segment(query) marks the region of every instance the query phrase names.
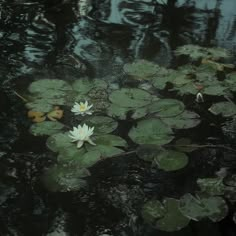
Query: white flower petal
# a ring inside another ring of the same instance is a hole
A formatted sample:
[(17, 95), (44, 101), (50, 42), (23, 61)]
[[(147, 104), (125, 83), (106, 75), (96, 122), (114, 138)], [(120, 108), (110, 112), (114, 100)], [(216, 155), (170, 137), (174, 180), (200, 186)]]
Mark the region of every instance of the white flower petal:
[(89, 138), (88, 139), (88, 143), (95, 146), (97, 145)]
[(83, 146), (84, 142), (85, 141), (79, 140), (77, 144), (77, 148), (81, 148)]

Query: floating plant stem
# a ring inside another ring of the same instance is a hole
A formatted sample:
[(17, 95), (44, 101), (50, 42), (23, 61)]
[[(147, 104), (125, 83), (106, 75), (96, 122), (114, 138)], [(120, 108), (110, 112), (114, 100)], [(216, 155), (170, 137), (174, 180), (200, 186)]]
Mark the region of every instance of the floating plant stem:
[(28, 102), (28, 100), (21, 95), (15, 91), (12, 92), (18, 97), (25, 102)]

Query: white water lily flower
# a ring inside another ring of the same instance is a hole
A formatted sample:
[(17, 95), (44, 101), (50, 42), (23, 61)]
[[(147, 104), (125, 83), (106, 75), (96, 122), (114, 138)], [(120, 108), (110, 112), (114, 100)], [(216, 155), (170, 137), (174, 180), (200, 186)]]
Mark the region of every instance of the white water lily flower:
[(201, 103), (205, 102), (204, 101), (204, 98), (202, 93), (198, 92), (196, 95), (196, 100), (195, 98), (196, 102)]
[(90, 143), (92, 145), (96, 145), (90, 138), (90, 137), (93, 133), (94, 127), (88, 127), (85, 123), (83, 126), (79, 125), (78, 128), (75, 127), (74, 126), (72, 131), (69, 131), (69, 136), (72, 140), (72, 142), (77, 142), (77, 148), (81, 148), (85, 141), (86, 142)]
[(88, 105), (88, 101), (85, 101), (85, 103), (81, 102), (79, 103), (75, 102), (75, 103), (71, 110), (73, 112), (77, 115), (81, 115), (83, 116), (87, 114), (87, 115), (91, 115), (92, 113), (90, 109), (94, 106), (92, 105)]

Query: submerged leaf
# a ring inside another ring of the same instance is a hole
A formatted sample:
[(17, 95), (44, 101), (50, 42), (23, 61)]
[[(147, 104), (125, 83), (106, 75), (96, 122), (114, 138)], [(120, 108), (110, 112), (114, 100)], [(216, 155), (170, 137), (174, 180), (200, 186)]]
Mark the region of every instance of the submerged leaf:
[(66, 165), (68, 166), (62, 165), (55, 165), (45, 171), (42, 177), (42, 180), (45, 186), (49, 191), (54, 192), (64, 192), (77, 191), (86, 186), (86, 181), (82, 178), (89, 176), (89, 171), (85, 169), (78, 169), (78, 167), (74, 165)]

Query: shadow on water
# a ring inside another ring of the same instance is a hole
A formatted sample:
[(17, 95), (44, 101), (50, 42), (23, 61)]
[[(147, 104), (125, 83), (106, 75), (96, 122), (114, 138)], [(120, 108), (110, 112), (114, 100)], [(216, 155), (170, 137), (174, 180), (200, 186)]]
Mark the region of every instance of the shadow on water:
[[(210, 233), (216, 236), (232, 236), (236, 234), (235, 227), (232, 217), (234, 210), (233, 203), (228, 217), (219, 223), (213, 223), (207, 220), (200, 222), (191, 222), (189, 226), (178, 232), (167, 233), (153, 229), (144, 223), (140, 215), (140, 208), (145, 201), (154, 197), (161, 199), (165, 196), (178, 198), (187, 192), (197, 191), (196, 179), (200, 177), (211, 177), (223, 166), (234, 168), (231, 151), (216, 149), (202, 149), (193, 153), (187, 168), (172, 172), (157, 171), (145, 162), (132, 155), (103, 161), (91, 168), (92, 176), (88, 178), (89, 187), (79, 192), (57, 193), (48, 193), (42, 185), (40, 177), (43, 170), (56, 161), (56, 156), (45, 147), (45, 139), (32, 136), (28, 131), (31, 123), (27, 118), (27, 111), (23, 102), (15, 92), (23, 94), (30, 82), (43, 78), (59, 78), (65, 80), (76, 80), (86, 76), (93, 78), (105, 78), (119, 83), (123, 77), (122, 71), (123, 65), (136, 59), (146, 59), (167, 67), (180, 63), (174, 60), (172, 50), (180, 45), (191, 43), (207, 46), (221, 46), (233, 50), (236, 46), (236, 18), (235, 13), (236, 5), (233, 0), (197, 1), (168, 1), (168, 4), (162, 4), (163, 1), (100, 0), (82, 1), (90, 5), (83, 8), (78, 0), (61, 0), (29, 1), (15, 0), (11, 2), (2, 0), (0, 4), (0, 78), (1, 82), (0, 95), (0, 125), (1, 129), (0, 140), (0, 172), (1, 178), (0, 187), (1, 191), (0, 202), (1, 207), (0, 218), (0, 235), (7, 236), (55, 235), (90, 236), (132, 236), (157, 236), (204, 236)], [(226, 141), (219, 127), (221, 123), (212, 116), (194, 130), (184, 131), (179, 135), (190, 135), (196, 143), (212, 142), (216, 144)], [(188, 106), (193, 109), (194, 105), (189, 101)], [(201, 108), (195, 108), (201, 113)], [(229, 157), (228, 163), (224, 160)]]

